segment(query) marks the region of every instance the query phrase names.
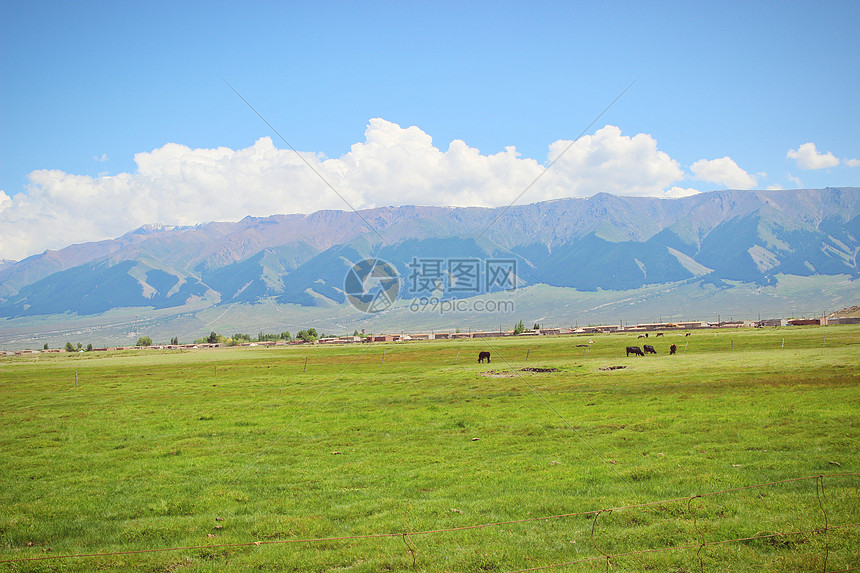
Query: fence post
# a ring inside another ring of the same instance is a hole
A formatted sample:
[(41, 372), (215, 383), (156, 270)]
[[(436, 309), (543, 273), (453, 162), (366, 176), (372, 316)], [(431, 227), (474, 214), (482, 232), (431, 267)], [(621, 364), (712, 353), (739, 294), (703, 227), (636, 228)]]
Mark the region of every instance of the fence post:
[(308, 361), (308, 357), (306, 357), (304, 364), (303, 373), (306, 372), (307, 363)]

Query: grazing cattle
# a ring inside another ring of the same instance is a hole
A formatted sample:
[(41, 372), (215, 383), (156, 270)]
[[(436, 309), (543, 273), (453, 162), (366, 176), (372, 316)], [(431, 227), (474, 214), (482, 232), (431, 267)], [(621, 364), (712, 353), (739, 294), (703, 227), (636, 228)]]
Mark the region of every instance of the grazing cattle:
[(673, 343), (670, 347), (670, 355), (674, 355), (676, 353), (677, 349), (676, 345), (674, 344)]
[(483, 351), (479, 353), (478, 361), (479, 363), (483, 363), (484, 359), (486, 359), (487, 363), (490, 363), (490, 353), (491, 352)]
[(642, 335), (640, 335), (636, 338), (642, 339), (640, 338), (645, 338), (648, 336), (644, 334)]
[(687, 337), (691, 335), (690, 331), (689, 333), (688, 331), (685, 335), (686, 337), (687, 335)]
[(631, 353), (639, 356), (644, 356), (644, 354), (641, 349), (637, 346), (629, 346), (625, 348), (628, 358)]
[(656, 333), (655, 337), (660, 337), (664, 336), (664, 333), (663, 332), (659, 332), (657, 333)]
[(657, 354), (657, 353), (653, 346), (649, 345), (644, 345), (644, 350), (645, 354)]

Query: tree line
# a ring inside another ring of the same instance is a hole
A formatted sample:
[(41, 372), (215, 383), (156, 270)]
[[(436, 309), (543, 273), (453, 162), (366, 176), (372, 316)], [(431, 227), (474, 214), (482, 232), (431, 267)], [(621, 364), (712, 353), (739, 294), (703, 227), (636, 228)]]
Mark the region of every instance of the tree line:
[[(210, 335), (193, 340), (193, 344), (225, 344), (229, 346), (237, 346), (245, 343), (260, 342), (271, 342), (300, 340), (304, 342), (313, 342), (321, 338), (326, 338), (326, 334), (320, 333), (314, 328), (308, 328), (299, 331), (294, 338), (289, 331), (278, 333), (264, 333), (261, 329), (255, 338), (246, 333), (234, 333), (230, 338), (211, 330)], [(93, 345), (89, 344), (84, 348), (81, 343), (74, 344), (67, 341), (64, 348), (66, 352), (79, 352), (84, 351), (88, 352), (93, 350)], [(141, 347), (153, 346), (153, 339), (148, 336), (139, 336), (136, 346)], [(513, 328), (514, 335), (521, 334), (527, 330), (521, 319)], [(180, 345), (178, 337), (172, 337), (167, 345)], [(540, 324), (536, 323), (531, 327), (534, 331), (540, 329)], [(355, 329), (353, 336), (366, 336)], [(43, 350), (48, 350), (49, 346), (46, 342)], [(461, 331), (458, 327), (457, 332)]]

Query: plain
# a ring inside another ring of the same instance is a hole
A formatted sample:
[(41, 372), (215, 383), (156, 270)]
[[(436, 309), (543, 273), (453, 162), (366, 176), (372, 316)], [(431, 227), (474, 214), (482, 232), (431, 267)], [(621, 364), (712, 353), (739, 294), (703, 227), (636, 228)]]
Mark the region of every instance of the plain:
[[(553, 570), (676, 571), (813, 571), (842, 569), (860, 564), (858, 481), (858, 326), (702, 331), (648, 338), (658, 355), (624, 357), (624, 346), (641, 343), (633, 334), (539, 337), (349, 345), (13, 356), (0, 359), (0, 563), (14, 571), (164, 570), (423, 571), (514, 571), (587, 560)], [(479, 350), (492, 353), (491, 364), (477, 364)]]

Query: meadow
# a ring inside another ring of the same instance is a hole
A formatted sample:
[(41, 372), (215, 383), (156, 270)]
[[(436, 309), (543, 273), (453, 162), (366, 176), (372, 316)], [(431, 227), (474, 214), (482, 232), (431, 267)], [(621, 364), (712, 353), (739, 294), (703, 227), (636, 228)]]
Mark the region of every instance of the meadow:
[[(236, 571), (240, 570), (477, 572), (538, 570), (575, 571), (837, 571), (860, 566), (859, 424), (860, 326), (706, 331), (648, 339), (659, 355), (626, 358), (624, 347), (643, 342), (630, 334), (540, 337), (350, 345), (172, 351), (158, 350), (0, 357), (0, 569), (15, 571)], [(478, 351), (491, 351), (492, 364), (477, 364)], [(679, 345), (676, 356), (667, 355), (670, 343)]]

